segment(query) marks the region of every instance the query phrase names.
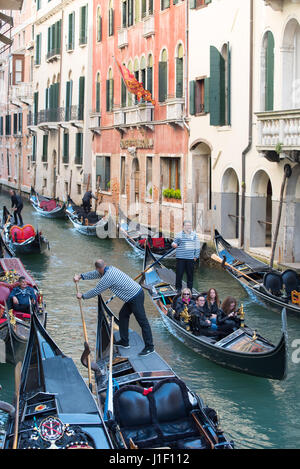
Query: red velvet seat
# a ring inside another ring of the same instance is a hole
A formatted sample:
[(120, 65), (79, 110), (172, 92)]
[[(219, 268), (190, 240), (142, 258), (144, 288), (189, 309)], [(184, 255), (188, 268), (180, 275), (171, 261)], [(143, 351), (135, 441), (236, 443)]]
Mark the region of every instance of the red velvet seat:
[(164, 248), (165, 246), (165, 239), (163, 238), (152, 238), (153, 249), (154, 248)]
[(49, 201), (43, 201), (40, 203), (40, 207), (45, 211), (49, 212), (55, 209), (57, 205), (55, 200), (51, 200)]

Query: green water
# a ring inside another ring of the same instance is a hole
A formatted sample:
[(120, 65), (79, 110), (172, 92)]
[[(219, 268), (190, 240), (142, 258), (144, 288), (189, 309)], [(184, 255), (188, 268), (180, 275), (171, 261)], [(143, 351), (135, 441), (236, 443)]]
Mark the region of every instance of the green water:
[[(221, 421), (221, 426), (230, 438), (234, 440), (237, 448), (300, 448), (300, 365), (292, 362), (292, 344), (295, 339), (300, 339), (300, 318), (288, 317), (289, 353), (289, 367), (287, 379), (281, 382), (252, 377), (225, 369), (201, 357), (178, 341), (166, 330), (149, 298), (145, 295), (145, 305), (153, 332), (156, 350), (169, 364), (178, 375), (212, 407), (216, 409)], [(93, 269), (95, 259), (102, 258), (109, 264), (116, 265), (134, 278), (142, 269), (142, 260), (127, 245), (123, 239), (107, 239), (103, 240), (78, 234), (67, 220), (48, 220), (39, 216), (26, 202), (22, 214), (25, 223), (30, 223), (42, 230), (49, 240), (51, 248), (48, 254), (42, 258), (38, 256), (27, 256), (22, 259), (25, 265), (33, 274), (44, 294), (49, 314), (47, 328), (56, 343), (65, 353), (73, 358), (83, 377), (87, 380), (87, 373), (79, 361), (83, 349), (83, 336), (81, 318), (72, 275)], [(280, 313), (272, 311), (253, 298), (249, 297), (243, 288), (227, 274), (218, 268), (202, 265), (196, 270), (194, 286), (202, 292), (213, 286), (217, 289), (221, 298), (231, 294), (244, 304), (247, 323), (276, 344), (279, 339), (281, 327)], [(0, 364), (0, 383), (2, 387), (0, 394), (0, 400), (12, 401), (14, 388), (13, 366)], [(96, 331), (96, 300), (90, 300), (83, 303), (90, 347), (94, 350)], [(80, 282), (80, 288), (83, 293), (91, 288), (96, 282)], [(0, 196), (0, 208), (4, 204), (10, 207), (9, 197), (3, 192)], [(5, 426), (5, 415), (0, 413), (0, 432)], [(117, 299), (110, 304), (117, 311), (121, 304)], [(130, 324), (133, 329), (140, 331), (133, 317)], [(108, 293), (103, 297), (108, 298), (112, 295)]]

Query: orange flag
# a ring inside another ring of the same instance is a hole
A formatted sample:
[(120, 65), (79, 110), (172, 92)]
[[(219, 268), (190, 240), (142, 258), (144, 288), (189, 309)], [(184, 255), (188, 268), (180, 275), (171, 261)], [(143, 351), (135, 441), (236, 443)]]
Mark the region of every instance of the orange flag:
[(155, 105), (155, 100), (152, 99), (151, 93), (147, 90), (145, 90), (142, 83), (137, 81), (133, 73), (130, 72), (124, 65), (120, 65), (118, 61), (115, 59), (116, 62), (122, 77), (124, 81), (125, 85), (129, 92), (135, 94), (139, 102), (142, 98), (146, 101), (148, 101)]

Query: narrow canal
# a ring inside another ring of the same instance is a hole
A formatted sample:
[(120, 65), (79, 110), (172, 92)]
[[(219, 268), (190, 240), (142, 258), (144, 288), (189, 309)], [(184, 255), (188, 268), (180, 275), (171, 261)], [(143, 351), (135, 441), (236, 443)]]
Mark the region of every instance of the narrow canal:
[[(221, 426), (235, 442), (237, 448), (300, 448), (300, 363), (295, 363), (300, 355), (293, 346), (300, 337), (300, 318), (288, 317), (289, 350), (289, 367), (287, 380), (280, 382), (253, 377), (227, 370), (201, 357), (171, 336), (162, 323), (149, 298), (145, 295), (145, 306), (152, 328), (157, 352), (164, 358), (178, 375), (212, 407), (216, 409), (221, 421)], [(118, 267), (134, 277), (142, 270), (142, 261), (127, 245), (123, 239), (101, 239), (85, 237), (76, 232), (68, 220), (48, 220), (40, 217), (26, 201), (22, 214), (25, 223), (30, 223), (42, 230), (49, 240), (51, 248), (48, 254), (42, 257), (36, 256), (24, 256), (22, 260), (26, 267), (34, 276), (43, 292), (47, 304), (48, 316), (47, 328), (54, 340), (64, 353), (72, 357), (84, 378), (87, 379), (87, 373), (79, 361), (83, 349), (83, 335), (81, 319), (72, 275), (93, 269), (95, 259), (103, 258), (107, 263)], [(196, 269), (194, 286), (202, 292), (214, 285), (222, 299), (230, 294), (244, 304), (246, 315), (246, 322), (275, 343), (279, 340), (281, 328), (280, 313), (267, 308), (249, 296), (239, 284), (227, 274), (218, 268), (202, 264)], [(0, 364), (0, 399), (12, 402), (14, 389), (14, 370), (12, 366)], [(96, 330), (96, 300), (90, 300), (83, 303), (90, 347), (94, 350)], [(0, 207), (6, 204), (10, 208), (10, 198), (3, 192), (0, 196)], [(81, 292), (88, 291), (96, 282), (80, 282)], [(5, 426), (5, 415), (0, 413), (0, 438)], [(117, 312), (121, 304), (118, 300), (113, 300), (111, 307)], [(140, 331), (133, 317), (129, 325), (134, 329)], [(104, 298), (112, 296), (107, 293)]]

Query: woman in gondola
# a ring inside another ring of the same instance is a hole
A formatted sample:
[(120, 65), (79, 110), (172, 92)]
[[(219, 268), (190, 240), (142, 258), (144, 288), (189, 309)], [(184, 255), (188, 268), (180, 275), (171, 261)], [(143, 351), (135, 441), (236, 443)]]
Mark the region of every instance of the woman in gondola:
[(180, 318), (180, 314), (187, 308), (188, 310), (193, 304), (194, 306), (195, 302), (192, 297), (192, 293), (190, 289), (186, 288), (184, 288), (181, 293), (181, 296), (177, 299), (175, 307), (175, 313), (174, 318), (178, 320)]
[(237, 306), (237, 300), (231, 296), (227, 296), (223, 302), (221, 308), (218, 313), (217, 318), (217, 325), (222, 328), (224, 332), (227, 328), (228, 334), (239, 328), (241, 323)]

